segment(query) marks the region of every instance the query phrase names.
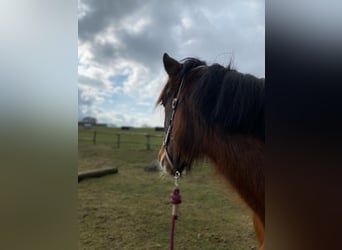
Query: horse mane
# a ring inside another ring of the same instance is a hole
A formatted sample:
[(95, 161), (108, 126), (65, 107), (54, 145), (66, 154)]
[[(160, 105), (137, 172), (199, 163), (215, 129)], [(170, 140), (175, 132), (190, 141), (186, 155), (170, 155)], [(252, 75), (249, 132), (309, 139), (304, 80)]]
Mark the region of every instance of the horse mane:
[[(194, 112), (198, 112), (201, 118), (209, 128), (219, 128), (228, 133), (235, 134), (246, 134), (253, 135), (265, 142), (264, 104), (265, 94), (265, 82), (263, 78), (260, 79), (250, 74), (244, 74), (239, 72), (232, 68), (231, 63), (227, 67), (217, 64), (207, 66), (206, 62), (195, 58), (189, 57), (182, 60), (182, 69), (178, 75), (179, 80), (185, 78), (185, 85), (191, 81), (195, 81), (191, 93), (187, 93), (188, 104)], [(166, 86), (158, 99), (157, 103), (162, 103), (163, 98), (168, 98), (168, 86)], [(202, 70), (203, 73), (196, 79), (194, 70), (201, 66), (205, 66), (205, 70)]]
[(190, 57), (184, 58), (186, 59), (181, 60), (181, 63), (183, 63), (182, 69), (180, 73), (181, 78), (183, 78), (193, 69), (200, 66), (207, 66), (207, 63), (204, 61), (200, 60), (196, 58)]
[(264, 141), (265, 140), (264, 107), (265, 90), (264, 79), (259, 79), (252, 75), (239, 73), (235, 70), (231, 69), (230, 65), (226, 68), (218, 64), (213, 64), (206, 69), (202, 75), (196, 82), (194, 89), (190, 95), (189, 102), (192, 106), (193, 110), (198, 110), (202, 118), (209, 127), (218, 127), (229, 133), (246, 134), (253, 135)]

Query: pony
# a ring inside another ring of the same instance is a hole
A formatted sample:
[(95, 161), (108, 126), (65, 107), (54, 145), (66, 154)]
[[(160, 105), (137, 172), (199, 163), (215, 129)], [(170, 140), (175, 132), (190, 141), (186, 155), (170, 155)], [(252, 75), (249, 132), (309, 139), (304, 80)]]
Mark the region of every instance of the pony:
[(243, 74), (232, 68), (230, 63), (227, 67), (217, 64), (208, 65), (205, 61), (190, 57), (179, 61), (164, 53), (163, 58), (163, 63), (168, 79), (155, 105), (163, 105), (165, 112), (164, 126), (165, 130), (165, 138), (158, 157), (161, 165), (165, 171), (173, 175), (180, 174), (185, 170), (190, 170), (195, 161), (209, 159), (213, 164), (218, 174), (223, 176), (226, 181), (238, 194), (251, 210), (253, 214), (253, 223), (260, 250), (264, 250), (265, 226), (265, 183), (264, 170), (265, 136), (264, 108), (265, 92), (265, 78), (260, 79), (250, 74)]

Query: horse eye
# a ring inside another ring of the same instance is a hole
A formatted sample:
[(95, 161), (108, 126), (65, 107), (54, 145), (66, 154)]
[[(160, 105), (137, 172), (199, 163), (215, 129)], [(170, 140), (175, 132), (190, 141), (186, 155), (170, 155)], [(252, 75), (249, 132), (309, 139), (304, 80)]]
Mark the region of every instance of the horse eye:
[(162, 97), (160, 102), (160, 106), (161, 105), (165, 107), (165, 104), (164, 97)]
[(167, 102), (167, 98), (164, 96), (162, 99), (161, 105), (162, 104), (165, 108), (165, 106)]

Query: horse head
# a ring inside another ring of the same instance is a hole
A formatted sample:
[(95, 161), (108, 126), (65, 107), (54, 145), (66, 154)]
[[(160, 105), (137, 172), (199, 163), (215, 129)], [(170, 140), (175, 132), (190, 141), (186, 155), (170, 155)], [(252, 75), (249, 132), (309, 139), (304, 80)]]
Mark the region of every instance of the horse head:
[(198, 77), (194, 69), (204, 65), (205, 63), (196, 59), (187, 59), (183, 62), (179, 62), (165, 53), (163, 57), (163, 62), (165, 70), (168, 75), (168, 80), (163, 89), (157, 102), (163, 106), (165, 110), (164, 126), (165, 130), (165, 136), (164, 141), (159, 153), (159, 160), (164, 169), (167, 173), (174, 174), (177, 170), (180, 174), (185, 170), (189, 170), (196, 155), (193, 145), (195, 144), (193, 134), (196, 126), (193, 121), (194, 115), (190, 110), (189, 104), (186, 100), (194, 80)]

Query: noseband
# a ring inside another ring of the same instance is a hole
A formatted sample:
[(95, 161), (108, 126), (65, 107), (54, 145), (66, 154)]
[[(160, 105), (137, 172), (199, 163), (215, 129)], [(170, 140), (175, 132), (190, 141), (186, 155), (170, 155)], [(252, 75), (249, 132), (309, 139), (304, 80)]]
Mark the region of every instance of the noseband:
[(164, 149), (165, 147), (165, 152), (166, 158), (173, 171), (177, 171), (177, 170), (174, 165), (174, 163), (172, 157), (169, 152), (168, 147), (168, 143), (169, 145), (172, 130), (173, 126), (173, 122), (177, 107), (181, 90), (183, 85), (184, 79), (185, 78), (183, 78), (175, 96), (172, 101), (172, 111), (167, 130), (163, 143)]

